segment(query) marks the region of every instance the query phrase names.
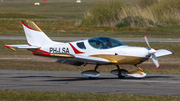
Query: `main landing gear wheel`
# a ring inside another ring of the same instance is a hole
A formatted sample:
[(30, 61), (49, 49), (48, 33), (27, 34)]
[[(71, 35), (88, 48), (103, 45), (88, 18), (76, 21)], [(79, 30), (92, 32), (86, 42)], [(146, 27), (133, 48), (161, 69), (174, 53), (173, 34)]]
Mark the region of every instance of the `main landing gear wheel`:
[(118, 76), (119, 79), (124, 79), (126, 77), (121, 75), (121, 71), (119, 71)]
[(99, 65), (95, 65), (97, 66), (93, 69), (95, 70), (92, 70), (83, 71), (81, 74), (88, 77), (90, 79), (95, 79), (100, 76), (100, 73), (97, 71), (96, 70), (97, 69)]
[(118, 77), (121, 79), (124, 79), (125, 77), (126, 75), (127, 77), (128, 71), (124, 69), (119, 69)]
[(126, 76), (127, 76), (128, 71), (124, 69), (120, 69), (118, 65), (116, 65), (118, 69), (118, 76), (120, 79), (124, 79), (125, 77)]

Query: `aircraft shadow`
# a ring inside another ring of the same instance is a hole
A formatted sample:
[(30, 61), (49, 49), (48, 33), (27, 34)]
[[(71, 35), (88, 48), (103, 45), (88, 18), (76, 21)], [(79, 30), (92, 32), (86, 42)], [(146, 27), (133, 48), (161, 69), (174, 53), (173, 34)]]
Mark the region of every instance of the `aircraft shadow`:
[(144, 78), (140, 79), (132, 77), (126, 77), (123, 79), (119, 79), (119, 78), (115, 76), (116, 77), (101, 77), (90, 79), (86, 77), (64, 77), (50, 76), (17, 76), (15, 77), (10, 77), (13, 78), (27, 78), (25, 79), (29, 78), (27, 79), (36, 78), (41, 78), (45, 79), (45, 78), (50, 80), (42, 80), (45, 81), (51, 81), (52, 83), (52, 81), (56, 82), (65, 81), (86, 81), (101, 80), (146, 80), (156, 78), (174, 78), (170, 76), (147, 76)]
[(154, 78), (171, 78), (173, 77), (163, 76), (147, 76), (147, 77), (140, 79), (132, 77), (125, 77), (124, 79), (120, 79), (117, 77), (102, 77), (91, 79), (90, 79), (86, 77), (60, 77), (60, 79), (48, 80), (45, 81), (58, 81), (56, 82), (61, 81), (87, 81), (102, 80), (146, 80)]
[(115, 77), (113, 78), (107, 78), (109, 77), (105, 78), (107, 77), (103, 78), (105, 77), (101, 78), (94, 78), (90, 79), (86, 77), (64, 77), (60, 79), (48, 80), (45, 81), (88, 81), (101, 80), (108, 80), (117, 79), (119, 79)]

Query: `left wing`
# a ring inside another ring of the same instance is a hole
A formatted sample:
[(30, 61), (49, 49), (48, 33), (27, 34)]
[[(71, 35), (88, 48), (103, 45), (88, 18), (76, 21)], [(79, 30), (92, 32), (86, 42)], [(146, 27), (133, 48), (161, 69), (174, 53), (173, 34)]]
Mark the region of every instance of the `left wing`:
[(111, 62), (109, 60), (102, 58), (97, 57), (85, 56), (74, 54), (76, 55), (74, 55), (77, 60), (78, 58), (78, 61), (81, 61), (86, 63), (99, 64), (110, 64)]
[(64, 54), (51, 54), (53, 55), (57, 58), (59, 59), (55, 62), (61, 63), (74, 65), (78, 65), (79, 66), (83, 64), (99, 64), (99, 65), (103, 64), (101, 65), (106, 64), (112, 64), (109, 60), (101, 58), (96, 57), (86, 56), (74, 54), (73, 55), (71, 54), (66, 54), (67, 56), (62, 57), (62, 55), (66, 55)]

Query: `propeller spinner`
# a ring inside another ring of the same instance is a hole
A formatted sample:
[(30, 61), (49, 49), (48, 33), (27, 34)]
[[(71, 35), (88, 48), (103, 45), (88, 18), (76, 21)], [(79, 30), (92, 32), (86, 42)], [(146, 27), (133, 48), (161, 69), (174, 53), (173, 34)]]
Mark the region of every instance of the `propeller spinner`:
[(147, 44), (150, 49), (149, 52), (149, 54), (151, 54), (152, 59), (154, 63), (159, 70), (160, 66), (155, 54), (156, 52), (156, 50), (151, 48), (149, 44), (148, 40), (145, 34), (144, 33), (144, 37)]

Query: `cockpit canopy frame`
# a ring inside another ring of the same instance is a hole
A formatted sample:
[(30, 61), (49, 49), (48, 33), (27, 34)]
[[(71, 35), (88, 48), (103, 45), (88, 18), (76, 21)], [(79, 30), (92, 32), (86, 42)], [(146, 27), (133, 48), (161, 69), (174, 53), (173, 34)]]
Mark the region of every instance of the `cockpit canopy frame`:
[(121, 46), (127, 46), (127, 45), (120, 41), (112, 38), (106, 37), (94, 37), (96, 38), (92, 38), (88, 40), (89, 44), (94, 48), (99, 49), (107, 49), (116, 47)]

